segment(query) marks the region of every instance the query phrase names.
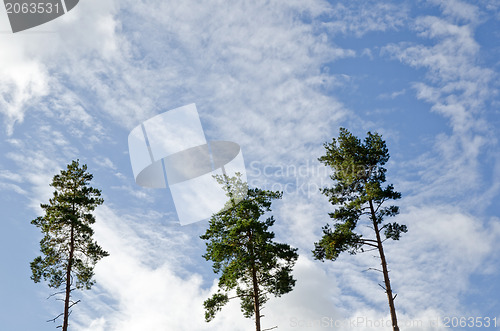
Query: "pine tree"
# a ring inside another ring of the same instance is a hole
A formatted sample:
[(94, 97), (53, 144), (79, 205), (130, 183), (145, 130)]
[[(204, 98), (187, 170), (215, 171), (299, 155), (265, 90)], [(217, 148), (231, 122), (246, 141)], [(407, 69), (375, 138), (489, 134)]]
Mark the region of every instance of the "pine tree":
[[(383, 231), (386, 239), (400, 240), (401, 233), (407, 232), (407, 226), (396, 223), (384, 223), (384, 218), (396, 216), (399, 212), (399, 207), (395, 206), (381, 207), (386, 201), (399, 199), (401, 194), (395, 191), (393, 185), (381, 186), (386, 180), (386, 169), (382, 166), (389, 160), (389, 154), (385, 143), (380, 135), (369, 132), (363, 143), (346, 129), (341, 128), (338, 139), (333, 139), (332, 143), (325, 143), (326, 154), (318, 159), (334, 171), (331, 178), (336, 184), (331, 188), (324, 188), (322, 191), (336, 208), (330, 216), (335, 222), (333, 229), (328, 224), (323, 227), (323, 235), (320, 241), (315, 243), (314, 258), (321, 260), (336, 260), (340, 253), (348, 251), (352, 254), (363, 251), (365, 246), (378, 250), (384, 279), (385, 289), (388, 299), (393, 328), (394, 331), (399, 330), (394, 302), (395, 297), (392, 292), (381, 233)], [(354, 231), (363, 216), (367, 216), (369, 223), (375, 234), (375, 239), (368, 239)]]
[(94, 176), (87, 172), (87, 165), (79, 165), (79, 159), (67, 165), (67, 169), (54, 176), (51, 185), (55, 190), (48, 204), (41, 204), (41, 208), (45, 211), (45, 215), (36, 218), (31, 223), (38, 227), (44, 235), (40, 243), (41, 252), (43, 256), (39, 256), (30, 263), (32, 274), (31, 278), (36, 284), (42, 280), (48, 281), (48, 286), (55, 289), (65, 288), (64, 290), (54, 294), (64, 294), (64, 311), (56, 317), (49, 321), (54, 321), (63, 315), (62, 331), (68, 331), (70, 308), (79, 302), (71, 300), (71, 292), (75, 289), (90, 289), (94, 283), (93, 277), (95, 264), (102, 258), (109, 255), (92, 238), (94, 232), (90, 225), (95, 224), (95, 218), (92, 213), (96, 207), (102, 204), (101, 191), (88, 185)]
[[(273, 215), (264, 220), (260, 219), (263, 214), (271, 211), (271, 200), (281, 198), (282, 193), (256, 189), (250, 189), (236, 177), (229, 178), (225, 175), (216, 177), (219, 182), (225, 186), (227, 194), (230, 198), (224, 210), (212, 216), (207, 231), (201, 238), (207, 241), (206, 245), (207, 249), (206, 253), (203, 257), (207, 260), (213, 261), (213, 271), (221, 274), (218, 284), (220, 290), (204, 302), (206, 322), (212, 321), (215, 315), (232, 298), (241, 298), (241, 310), (246, 318), (255, 317), (256, 331), (261, 331), (261, 311), (264, 305), (269, 300), (268, 294), (280, 296), (291, 291), (296, 283), (291, 274), (292, 269), (298, 257), (296, 248), (292, 248), (286, 244), (273, 242), (275, 235), (269, 229), (275, 222)], [(228, 293), (235, 289), (236, 295), (230, 298)]]

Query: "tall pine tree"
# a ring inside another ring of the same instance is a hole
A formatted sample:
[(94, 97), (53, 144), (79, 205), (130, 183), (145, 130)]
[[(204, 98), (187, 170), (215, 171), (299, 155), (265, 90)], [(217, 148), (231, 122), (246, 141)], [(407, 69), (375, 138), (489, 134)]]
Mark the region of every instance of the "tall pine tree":
[[(237, 298), (241, 299), (241, 310), (246, 318), (255, 317), (256, 331), (261, 331), (261, 311), (264, 305), (269, 299), (268, 295), (280, 296), (291, 291), (296, 283), (291, 274), (292, 269), (298, 257), (296, 248), (292, 248), (287, 244), (273, 242), (275, 235), (269, 229), (275, 222), (273, 216), (260, 220), (264, 213), (271, 211), (271, 200), (281, 198), (281, 193), (257, 189), (250, 189), (237, 177), (229, 178), (225, 175), (216, 178), (225, 188), (229, 199), (226, 208), (212, 217), (206, 233), (200, 237), (206, 241), (207, 250), (204, 258), (213, 262), (213, 271), (221, 274), (218, 284), (220, 290), (204, 302), (206, 322), (212, 321), (215, 315), (230, 299)], [(235, 289), (235, 296), (230, 298), (228, 293)]]
[(92, 213), (96, 207), (102, 204), (101, 191), (88, 185), (94, 176), (87, 172), (87, 165), (81, 165), (77, 159), (67, 166), (67, 169), (54, 176), (51, 185), (55, 190), (48, 204), (41, 204), (41, 208), (45, 211), (45, 215), (36, 218), (31, 223), (38, 227), (44, 235), (40, 243), (42, 256), (38, 256), (30, 264), (32, 272), (31, 278), (36, 284), (43, 279), (48, 282), (49, 287), (57, 289), (63, 288), (64, 300), (64, 312), (51, 320), (52, 322), (63, 315), (62, 331), (68, 331), (70, 310), (78, 301), (71, 301), (71, 292), (75, 289), (90, 289), (93, 284), (94, 266), (102, 258), (109, 255), (92, 238), (94, 232), (90, 225), (95, 224), (95, 218)]
[[(384, 288), (387, 294), (392, 322), (393, 330), (399, 331), (394, 301), (395, 297), (392, 292), (381, 233), (388, 239), (399, 240), (402, 232), (407, 232), (407, 226), (396, 223), (384, 223), (384, 218), (395, 216), (399, 213), (399, 207), (393, 206), (382, 207), (386, 201), (399, 199), (401, 194), (395, 191), (392, 184), (384, 187), (386, 169), (383, 167), (390, 157), (385, 142), (380, 135), (369, 133), (363, 142), (345, 129), (341, 127), (338, 139), (333, 139), (332, 143), (325, 143), (326, 154), (318, 159), (333, 170), (331, 178), (335, 184), (332, 188), (324, 188), (322, 192), (337, 209), (329, 215), (335, 222), (333, 228), (327, 224), (323, 229), (323, 235), (320, 241), (315, 243), (314, 258), (321, 260), (336, 260), (340, 253), (348, 251), (352, 254), (363, 251), (366, 246), (378, 250), (385, 284)], [(368, 226), (374, 230), (375, 239), (366, 238), (354, 231), (364, 215), (368, 220)]]

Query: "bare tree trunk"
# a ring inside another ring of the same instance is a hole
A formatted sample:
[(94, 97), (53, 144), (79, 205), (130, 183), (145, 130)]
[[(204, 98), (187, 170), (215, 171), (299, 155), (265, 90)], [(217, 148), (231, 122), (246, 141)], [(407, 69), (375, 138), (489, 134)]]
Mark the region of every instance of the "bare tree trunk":
[(259, 287), (257, 278), (257, 274), (255, 266), (254, 254), (253, 245), (252, 238), (253, 240), (253, 235), (251, 231), (247, 231), (247, 235), (249, 240), (249, 247), (248, 245), (249, 252), (252, 257), (251, 268), (252, 279), (253, 291), (254, 307), (255, 319), (256, 331), (261, 331), (260, 318), (260, 310), (259, 291)]
[(395, 311), (394, 298), (392, 292), (387, 266), (387, 264), (380, 235), (380, 232), (376, 218), (375, 212), (372, 201), (369, 201), (372, 218), (374, 229), (376, 234), (378, 250), (379, 251), (382, 267), (386, 292), (387, 293), (390, 310), (392, 323), (393, 331), (399, 331), (399, 328), (397, 322), (396, 309)]
[(259, 290), (255, 268), (256, 267), (252, 266), (252, 279), (253, 285), (254, 303), (255, 319), (256, 331), (261, 331), (260, 318), (260, 309), (259, 294)]
[(68, 331), (69, 309), (70, 298), (71, 286), (71, 272), (73, 260), (74, 246), (74, 227), (72, 224), (71, 228), (70, 249), (68, 263), (66, 273), (66, 286), (65, 297), (64, 316), (64, 320), (62, 328), (62, 331)]

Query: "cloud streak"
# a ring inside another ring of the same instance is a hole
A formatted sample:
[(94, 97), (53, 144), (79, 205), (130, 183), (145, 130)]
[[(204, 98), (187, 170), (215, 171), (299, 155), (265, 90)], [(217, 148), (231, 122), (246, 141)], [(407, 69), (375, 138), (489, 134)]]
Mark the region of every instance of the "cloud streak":
[[(247, 2), (162, 2), (106, 1), (99, 6), (87, 1), (60, 19), (45, 25), (58, 33), (25, 36), (10, 44), (9, 51), (0, 53), (1, 67), (0, 104), (7, 141), (0, 176), (0, 189), (26, 196), (33, 211), (51, 195), (50, 179), (70, 158), (83, 157), (95, 166), (96, 181), (103, 186), (107, 205), (98, 210), (97, 241), (112, 254), (96, 267), (97, 287), (86, 294), (73, 315), (77, 330), (135, 330), (139, 329), (208, 330), (248, 330), (253, 322), (242, 317), (237, 303), (231, 304), (209, 325), (203, 321), (202, 302), (215, 290), (216, 280), (208, 264), (201, 257), (205, 247), (198, 237), (204, 230), (203, 223), (179, 229), (165, 193), (131, 186), (133, 182), (125, 140), (130, 128), (163, 111), (196, 101), (208, 140), (231, 140), (240, 144), (247, 162), (258, 161), (256, 168), (303, 166), (305, 174), (278, 175), (252, 171), (250, 180), (279, 188), (308, 183), (306, 190), (295, 189), (274, 205), (277, 238), (299, 248), (301, 256), (294, 271), (298, 281), (294, 292), (269, 302), (264, 323), (281, 329), (323, 330), (315, 321), (327, 317), (343, 321), (363, 317), (375, 320), (389, 316), (378, 274), (363, 271), (378, 264), (369, 253), (342, 257), (334, 263), (313, 261), (310, 253), (332, 208), (317, 189), (330, 183), (326, 172), (316, 172), (316, 158), (322, 154), (321, 142), (330, 140), (340, 124), (349, 120), (362, 127), (365, 119), (339, 101), (339, 90), (331, 88), (350, 84), (322, 69), (326, 63), (363, 60), (364, 54), (336, 45), (337, 38), (368, 38), (383, 32), (399, 33), (413, 41), (386, 44), (380, 55), (423, 73), (402, 89), (386, 97), (411, 98), (425, 103), (431, 111), (448, 120), (449, 127), (436, 137), (433, 149), (401, 166), (406, 170), (397, 180), (411, 189), (400, 205), (404, 206), (400, 221), (408, 225), (410, 232), (397, 243), (386, 243), (394, 286), (399, 295), (396, 302), (400, 320), (429, 320), (441, 314), (464, 311), (468, 308), (460, 296), (470, 288), (469, 278), (494, 254), (491, 248), (500, 236), (498, 226), (484, 221), (483, 215), (471, 215), (473, 205), (491, 203), (498, 195), (499, 184), (489, 183), (481, 163), (486, 153), (497, 146), (494, 130), (485, 120), (489, 102), (495, 98), (495, 69), (481, 64), (481, 46), (474, 35), (483, 13), (462, 2), (428, 2), (443, 12), (439, 15), (412, 17), (411, 6), (371, 1), (364, 5), (350, 1), (332, 5), (327, 1)], [(436, 330), (427, 325), (407, 330)], [(492, 166), (499, 177), (498, 156)], [(411, 172), (419, 174), (418, 181), (409, 180)], [(2, 34), (0, 45), (10, 42)], [(486, 272), (496, 272), (496, 262)]]

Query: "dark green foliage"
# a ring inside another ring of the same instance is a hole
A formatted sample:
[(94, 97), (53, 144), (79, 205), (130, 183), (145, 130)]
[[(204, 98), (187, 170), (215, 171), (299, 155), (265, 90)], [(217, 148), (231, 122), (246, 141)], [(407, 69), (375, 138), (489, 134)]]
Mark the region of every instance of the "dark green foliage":
[[(281, 198), (281, 193), (257, 189), (250, 189), (238, 178), (222, 176), (216, 179), (224, 185), (229, 197), (229, 203), (224, 210), (212, 216), (207, 231), (201, 238), (207, 241), (205, 259), (213, 262), (213, 272), (221, 273), (218, 284), (221, 290), (203, 303), (206, 310), (205, 317), (207, 322), (212, 320), (217, 312), (229, 301), (228, 292), (235, 289), (236, 295), (241, 301), (241, 309), (245, 317), (255, 316), (260, 322), (260, 310), (262, 306), (268, 299), (268, 294), (280, 296), (291, 291), (295, 283), (291, 273), (298, 256), (295, 249), (286, 244), (273, 242), (275, 235), (269, 229), (275, 222), (273, 216), (260, 220), (264, 213), (271, 211), (271, 200)], [(235, 192), (239, 192), (238, 200), (234, 198)], [(243, 187), (247, 194), (241, 194)]]
[(335, 184), (332, 188), (324, 188), (322, 191), (337, 208), (329, 215), (335, 222), (333, 230), (328, 224), (323, 229), (323, 236), (319, 242), (315, 244), (314, 257), (321, 260), (335, 260), (341, 252), (347, 251), (354, 254), (360, 251), (364, 245), (373, 246), (375, 240), (363, 238), (361, 234), (356, 234), (355, 229), (362, 216), (366, 215), (370, 221), (376, 220), (377, 224), (382, 226), (385, 230), (386, 238), (398, 240), (402, 232), (407, 232), (407, 226), (395, 223), (382, 225), (385, 216), (390, 217), (399, 214), (399, 208), (395, 206), (381, 207), (385, 201), (399, 199), (401, 194), (395, 191), (393, 185), (381, 186), (386, 180), (386, 170), (383, 166), (389, 159), (388, 150), (380, 135), (369, 133), (363, 142), (345, 129), (341, 127), (338, 139), (334, 138), (332, 142), (325, 144), (326, 154), (318, 159), (334, 171), (331, 177)]
[(206, 310), (205, 315), (206, 322), (207, 321), (211, 321), (215, 316), (216, 312), (220, 311), (223, 305), (224, 306), (229, 300), (229, 299), (226, 293), (215, 293), (212, 297), (208, 299), (204, 302), (204, 306)]
[[(63, 286), (66, 290), (65, 311), (69, 306), (69, 293), (74, 289), (90, 289), (93, 284), (94, 266), (101, 258), (109, 255), (92, 238), (94, 232), (90, 225), (95, 224), (95, 218), (92, 213), (98, 205), (102, 205), (101, 191), (88, 185), (94, 176), (87, 172), (87, 165), (80, 166), (78, 161), (74, 161), (59, 174), (54, 176), (51, 185), (55, 190), (48, 204), (41, 204), (41, 208), (45, 211), (45, 215), (36, 218), (31, 223), (39, 228), (44, 236), (40, 242), (42, 256), (38, 256), (30, 264), (32, 272), (31, 279), (37, 283), (43, 280), (47, 281), (49, 287), (57, 289)], [(65, 319), (67, 324), (67, 315)]]
[(399, 225), (399, 224), (395, 222), (393, 223), (388, 223), (386, 226), (384, 233), (387, 238), (390, 238), (394, 240), (399, 240), (401, 233), (406, 233), (407, 229), (406, 225)]

